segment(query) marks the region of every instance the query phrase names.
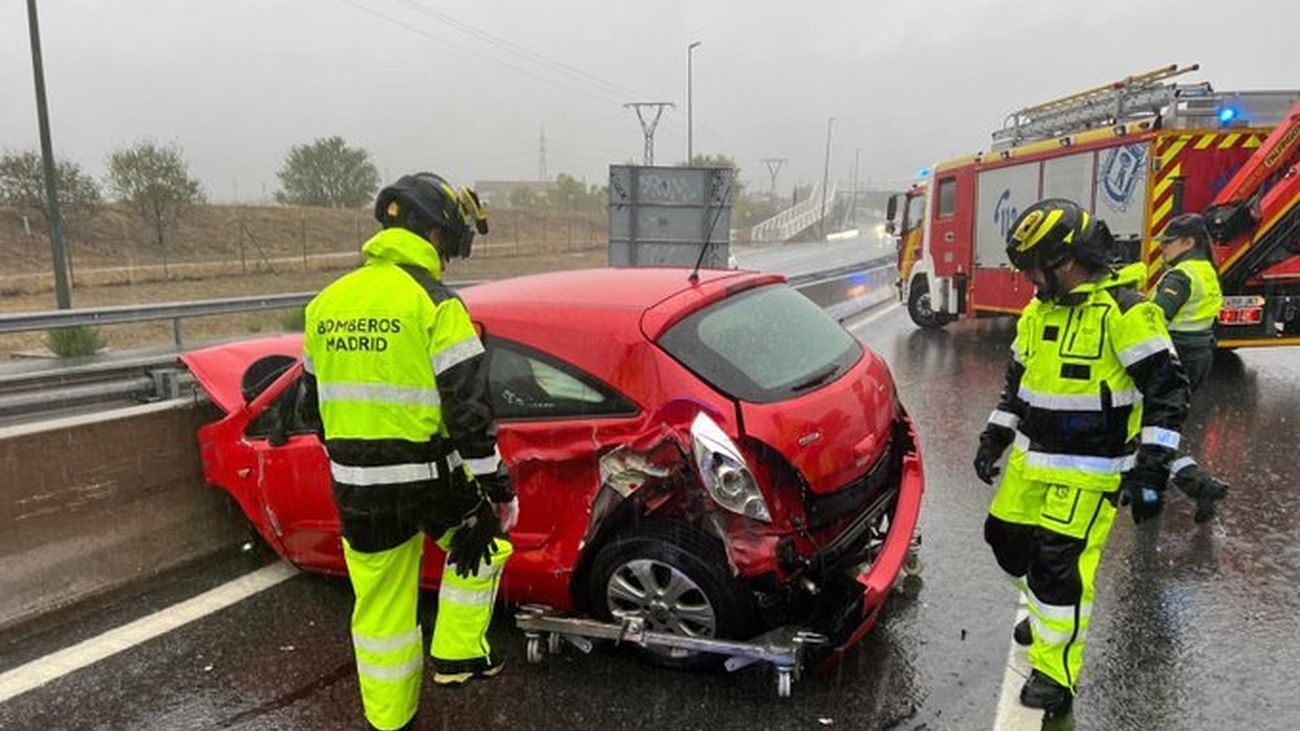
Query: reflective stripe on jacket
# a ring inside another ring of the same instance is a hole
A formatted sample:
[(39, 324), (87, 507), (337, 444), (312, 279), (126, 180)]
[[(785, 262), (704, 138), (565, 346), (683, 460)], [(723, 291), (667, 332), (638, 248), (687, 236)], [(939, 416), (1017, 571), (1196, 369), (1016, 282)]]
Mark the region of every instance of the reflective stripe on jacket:
[(441, 469), (460, 468), (461, 461), (496, 459), (495, 430), (486, 391), (486, 371), (482, 366), (484, 350), (463, 303), (440, 282), (441, 262), (431, 243), (408, 231), (395, 228), (383, 230), (364, 245), (365, 265), (328, 285), (306, 306), (304, 369), (318, 405), (335, 482), (358, 486), (378, 486), (437, 480)]
[(1081, 284), (1059, 302), (1031, 301), (1019, 319), (1002, 399), (990, 422), (1016, 430), (1011, 458), (1030, 480), (1102, 491), (1116, 490), (1122, 473), (1133, 467), (1143, 452), (1166, 462), (1177, 448), (1188, 399), (1186, 376), (1176, 357), (1160, 309), (1140, 296), (1125, 279), (1110, 276), (1102, 280)]

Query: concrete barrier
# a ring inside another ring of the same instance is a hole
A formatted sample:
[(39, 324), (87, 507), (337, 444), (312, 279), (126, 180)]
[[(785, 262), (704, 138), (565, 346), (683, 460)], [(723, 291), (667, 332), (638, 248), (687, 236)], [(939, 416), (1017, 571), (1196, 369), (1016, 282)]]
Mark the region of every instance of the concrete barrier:
[(147, 578), (244, 541), (242, 518), (230, 508), (223, 493), (204, 485), (196, 434), (199, 425), (216, 417), (205, 402), (177, 400), (9, 427), (0, 428), (0, 600), (0, 630), (44, 613)]

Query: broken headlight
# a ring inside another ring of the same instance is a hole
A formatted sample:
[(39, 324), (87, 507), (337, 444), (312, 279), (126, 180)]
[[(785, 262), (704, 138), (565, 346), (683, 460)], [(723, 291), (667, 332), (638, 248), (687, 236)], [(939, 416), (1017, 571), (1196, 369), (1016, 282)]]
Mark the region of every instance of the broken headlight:
[(737, 514), (765, 522), (771, 522), (771, 515), (755, 480), (738, 447), (724, 431), (706, 414), (699, 413), (691, 426), (692, 450), (702, 480), (707, 492), (718, 505)]

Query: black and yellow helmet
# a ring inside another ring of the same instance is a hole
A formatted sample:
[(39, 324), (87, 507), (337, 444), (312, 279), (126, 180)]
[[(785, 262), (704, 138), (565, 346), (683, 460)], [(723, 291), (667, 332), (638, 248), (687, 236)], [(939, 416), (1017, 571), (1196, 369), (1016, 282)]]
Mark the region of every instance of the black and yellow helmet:
[(1033, 268), (1049, 271), (1071, 258), (1093, 258), (1095, 238), (1096, 219), (1072, 201), (1052, 198), (1037, 202), (1021, 213), (1007, 235), (1007, 254), (1012, 265), (1021, 270)]
[(463, 187), (458, 191), (439, 175), (423, 172), (404, 176), (379, 192), (375, 205), (375, 217), (385, 228), (400, 227), (425, 237), (432, 228), (440, 231), (440, 250), (444, 257), (469, 257), (475, 232), (482, 234), (488, 234), (487, 210), (473, 190)]

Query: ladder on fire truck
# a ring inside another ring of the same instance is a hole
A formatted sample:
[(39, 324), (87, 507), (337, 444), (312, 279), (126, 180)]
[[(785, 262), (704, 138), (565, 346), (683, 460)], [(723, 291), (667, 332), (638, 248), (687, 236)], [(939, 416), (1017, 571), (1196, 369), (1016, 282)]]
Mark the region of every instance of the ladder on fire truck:
[(1105, 125), (1115, 125), (1157, 117), (1166, 108), (1183, 98), (1211, 97), (1214, 92), (1208, 82), (1193, 84), (1166, 83), (1170, 79), (1198, 70), (1197, 64), (1181, 68), (1175, 63), (1161, 68), (1019, 110), (1008, 115), (1003, 127), (993, 133), (994, 149), (1003, 149), (1031, 141), (1051, 138)]

